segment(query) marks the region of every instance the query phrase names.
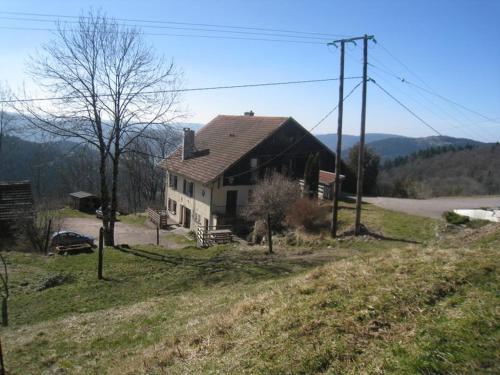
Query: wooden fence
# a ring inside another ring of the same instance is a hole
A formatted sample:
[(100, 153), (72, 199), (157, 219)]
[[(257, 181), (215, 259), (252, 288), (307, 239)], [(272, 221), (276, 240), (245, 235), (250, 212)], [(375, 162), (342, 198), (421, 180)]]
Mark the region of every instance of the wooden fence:
[(167, 221), (168, 217), (167, 210), (164, 209), (148, 208), (147, 211), (150, 221), (157, 225), (160, 229), (166, 229), (168, 225)]
[(211, 226), (207, 227), (202, 226), (198, 227), (196, 232), (197, 242), (197, 247), (205, 247), (232, 242), (233, 236), (230, 226)]

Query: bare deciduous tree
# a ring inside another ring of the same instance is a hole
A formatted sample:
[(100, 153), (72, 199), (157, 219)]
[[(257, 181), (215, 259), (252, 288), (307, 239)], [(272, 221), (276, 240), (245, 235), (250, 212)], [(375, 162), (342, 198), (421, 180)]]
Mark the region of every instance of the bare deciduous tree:
[[(12, 126), (14, 118), (12, 114), (8, 112), (8, 107), (6, 103), (0, 102), (0, 159), (1, 155), (4, 136), (8, 134), (12, 130)], [(11, 97), (10, 92), (7, 87), (0, 84), (0, 101), (5, 101)]]
[(129, 208), (135, 212), (144, 209), (146, 205), (155, 205), (159, 202), (164, 202), (165, 175), (164, 169), (159, 166), (159, 162), (166, 157), (177, 148), (181, 141), (182, 137), (180, 131), (172, 127), (150, 128), (145, 132), (143, 137), (134, 140), (124, 154), (123, 158), (124, 174), (124, 194), (127, 200)]
[(301, 197), (301, 192), (298, 182), (291, 180), (279, 173), (275, 173), (270, 176), (263, 178), (256, 184), (252, 194), (252, 198), (250, 203), (245, 209), (244, 215), (251, 220), (266, 219), (269, 213), (271, 216), (273, 225), (277, 225), (281, 224), (291, 204)]
[[(87, 142), (99, 151), (100, 192), (103, 210), (103, 223), (106, 245), (114, 245), (114, 225), (116, 217), (119, 167), (122, 153), (150, 127), (166, 124), (176, 116), (178, 74), (174, 70), (174, 66), (155, 54), (151, 46), (146, 44), (139, 29), (120, 24), (97, 11), (92, 11), (80, 17), (76, 26), (69, 28), (64, 24), (58, 24), (54, 40), (44, 46), (40, 55), (32, 59), (29, 71), (46, 93), (62, 98), (45, 105), (25, 105), (20, 109), (25, 118), (35, 127), (57, 136)], [(108, 159), (110, 163), (111, 174), (108, 170)]]

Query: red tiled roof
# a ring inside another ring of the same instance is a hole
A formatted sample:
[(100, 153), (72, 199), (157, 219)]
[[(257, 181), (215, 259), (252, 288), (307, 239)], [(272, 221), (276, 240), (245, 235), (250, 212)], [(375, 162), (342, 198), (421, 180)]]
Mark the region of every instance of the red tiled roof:
[(162, 162), (162, 166), (168, 170), (205, 183), (212, 181), (233, 164), (268, 137), (292, 118), (286, 117), (240, 116), (219, 115), (198, 131), (195, 135), (195, 148), (199, 155), (182, 161), (182, 147), (178, 148), (175, 152)]
[[(319, 183), (324, 185), (328, 185), (332, 184), (335, 180), (336, 173), (335, 175), (335, 173), (322, 170), (320, 170), (319, 177)], [(340, 175), (340, 180), (342, 181), (345, 177), (344, 175)]]

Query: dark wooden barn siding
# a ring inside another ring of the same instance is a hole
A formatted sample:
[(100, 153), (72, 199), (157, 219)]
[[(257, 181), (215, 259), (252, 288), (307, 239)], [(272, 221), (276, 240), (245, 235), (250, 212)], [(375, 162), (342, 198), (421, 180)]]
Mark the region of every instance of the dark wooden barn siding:
[[(255, 158), (258, 159), (258, 178), (262, 178), (267, 173), (274, 171), (283, 173), (293, 178), (303, 178), (305, 166), (309, 154), (320, 153), (320, 169), (334, 172), (335, 157), (333, 153), (325, 146), (320, 143), (317, 139), (294, 121), (290, 120), (287, 124), (284, 125), (270, 137), (264, 141), (247, 155), (228, 169), (224, 175), (224, 185), (247, 185), (255, 182), (255, 178), (252, 178), (251, 165), (251, 160)], [(295, 142), (297, 143), (290, 148)], [(298, 143), (297, 141), (302, 138)]]

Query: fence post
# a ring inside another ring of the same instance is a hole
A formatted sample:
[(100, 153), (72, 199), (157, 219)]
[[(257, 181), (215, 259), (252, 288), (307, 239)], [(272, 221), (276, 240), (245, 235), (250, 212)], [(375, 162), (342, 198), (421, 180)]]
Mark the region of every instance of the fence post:
[(159, 224), (158, 222), (156, 229), (156, 243), (158, 247), (160, 243), (159, 232)]
[(5, 369), (3, 355), (3, 349), (0, 340), (0, 375), (5, 375)]
[(47, 228), (46, 236), (44, 246), (44, 253), (47, 254), (48, 247), (50, 236), (52, 220), (53, 219), (49, 219), (48, 225)]
[(267, 219), (267, 238), (268, 242), (269, 252), (271, 255), (273, 252), (272, 240), (271, 223), (271, 216), (268, 212)]
[(99, 280), (103, 279), (103, 241), (104, 229), (102, 226), (99, 231), (99, 240), (98, 259), (98, 278)]

